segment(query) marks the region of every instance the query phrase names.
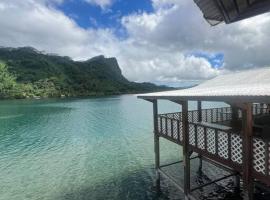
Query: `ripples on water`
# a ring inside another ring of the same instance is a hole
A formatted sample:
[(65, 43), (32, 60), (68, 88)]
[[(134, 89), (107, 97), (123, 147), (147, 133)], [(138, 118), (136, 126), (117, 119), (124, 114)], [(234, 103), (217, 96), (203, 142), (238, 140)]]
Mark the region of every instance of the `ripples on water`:
[[(0, 196), (0, 200), (76, 200), (131, 199), (181, 199), (182, 195), (165, 181), (162, 186), (163, 195), (157, 198), (153, 185), (154, 173), (154, 162), (152, 128), (152, 108), (150, 103), (137, 99), (133, 96), (121, 96), (116, 97), (89, 99), (57, 100), (23, 101), (0, 101)], [(179, 147), (168, 142), (161, 140), (162, 156), (163, 163), (179, 160), (181, 152)], [(175, 112), (178, 108), (177, 104), (161, 103), (161, 112)]]

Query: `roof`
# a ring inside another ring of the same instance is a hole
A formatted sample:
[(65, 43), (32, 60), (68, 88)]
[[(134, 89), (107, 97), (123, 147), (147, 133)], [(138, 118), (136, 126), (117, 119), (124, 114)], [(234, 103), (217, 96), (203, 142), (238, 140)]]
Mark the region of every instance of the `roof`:
[(212, 25), (216, 25), (220, 23), (220, 22), (224, 22), (228, 24), (231, 23), (251, 17), (268, 12), (270, 11), (270, 0), (194, 0), (194, 1), (198, 6), (201, 10), (203, 14), (205, 19)]
[(264, 68), (249, 70), (218, 76), (199, 85), (188, 89), (176, 90), (161, 92), (138, 95), (138, 97), (146, 100), (157, 99), (182, 100), (190, 100), (213, 101), (219, 101), (228, 102), (232, 101), (251, 102), (270, 102), (270, 67), (268, 68)]

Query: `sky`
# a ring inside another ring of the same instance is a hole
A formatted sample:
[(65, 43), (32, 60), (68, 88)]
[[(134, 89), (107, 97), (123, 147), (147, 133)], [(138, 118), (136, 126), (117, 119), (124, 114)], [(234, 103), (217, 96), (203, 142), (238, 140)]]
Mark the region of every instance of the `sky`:
[(205, 21), (198, 7), (190, 0), (22, 0), (0, 0), (0, 46), (15, 47), (30, 46), (42, 51), (71, 57), (75, 60), (86, 60), (94, 56), (103, 55), (107, 57), (116, 57), (124, 75), (131, 81), (144, 82), (152, 82), (160, 84), (168, 84), (176, 86), (183, 84), (200, 82), (224, 73), (229, 73), (250, 68), (256, 68), (269, 66), (270, 60), (269, 52), (270, 40), (270, 14), (265, 14), (229, 25), (222, 24), (212, 27)]

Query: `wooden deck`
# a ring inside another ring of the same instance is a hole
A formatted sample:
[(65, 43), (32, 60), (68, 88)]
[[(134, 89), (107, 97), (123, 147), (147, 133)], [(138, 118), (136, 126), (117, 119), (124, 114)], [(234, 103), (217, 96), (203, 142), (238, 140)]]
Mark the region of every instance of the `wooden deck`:
[[(203, 109), (200, 113), (196, 110), (188, 112), (189, 151), (190, 150), (221, 164), (227, 166), (241, 174), (243, 173), (243, 141), (241, 129), (235, 129), (232, 127), (224, 125), (232, 120), (231, 109), (230, 107), (223, 107), (225, 108)], [(270, 186), (270, 157), (269, 153), (270, 145), (270, 141), (254, 136), (253, 139), (253, 146), (252, 153), (253, 158), (252, 177), (256, 180)], [(158, 136), (165, 138), (179, 145), (183, 145), (183, 132), (182, 113), (178, 113), (158, 114)], [(254, 104), (253, 109), (253, 114), (255, 117), (269, 113), (266, 107), (262, 107), (258, 104)], [(238, 117), (239, 119), (243, 116), (239, 109)]]

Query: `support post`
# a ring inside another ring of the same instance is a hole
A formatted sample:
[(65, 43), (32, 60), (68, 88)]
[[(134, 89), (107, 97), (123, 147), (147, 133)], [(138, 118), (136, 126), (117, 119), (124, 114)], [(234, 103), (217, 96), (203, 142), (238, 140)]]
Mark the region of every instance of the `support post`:
[(157, 100), (153, 100), (153, 112), (154, 130), (154, 146), (155, 158), (155, 162), (156, 180), (156, 185), (157, 193), (159, 194), (161, 190), (160, 187), (160, 174), (159, 170), (160, 166), (160, 150), (159, 143), (158, 126), (158, 107)]
[(252, 109), (252, 104), (250, 103), (245, 103), (243, 107), (243, 180), (244, 200), (253, 200), (254, 186), (252, 175), (253, 165), (253, 136), (252, 138), (253, 132), (253, 125), (252, 116), (253, 118)]
[[(202, 102), (200, 101), (197, 102), (198, 117), (198, 121), (201, 122), (202, 120)], [(202, 172), (202, 167), (203, 161), (202, 156), (201, 154), (197, 155), (199, 156), (199, 165), (198, 172), (201, 176)]]
[(189, 133), (188, 114), (188, 103), (189, 102), (185, 101), (183, 102), (182, 103), (182, 114), (183, 132), (183, 155), (184, 173), (184, 189), (185, 199), (187, 200), (189, 199), (190, 189), (190, 163), (189, 144)]
[(197, 102), (198, 118), (198, 121), (201, 122), (202, 120), (202, 102), (200, 101)]
[(231, 106), (232, 112), (232, 122), (234, 126), (237, 122), (238, 118), (238, 108), (234, 106)]
[[(237, 126), (237, 122), (239, 117), (238, 108), (236, 106), (232, 105), (231, 104), (232, 114), (232, 126)], [(234, 181), (235, 192), (239, 192), (240, 190), (240, 177), (241, 176), (237, 175), (235, 176), (233, 181)]]

